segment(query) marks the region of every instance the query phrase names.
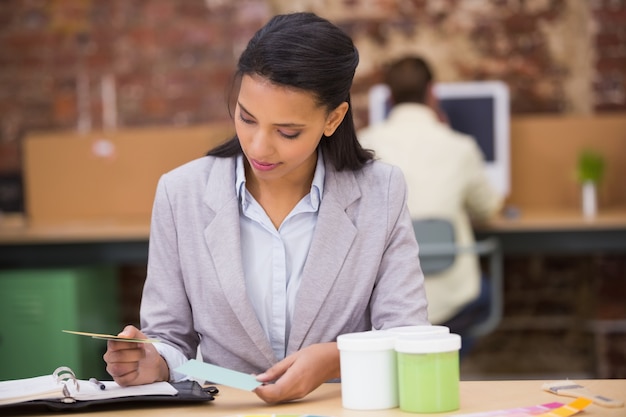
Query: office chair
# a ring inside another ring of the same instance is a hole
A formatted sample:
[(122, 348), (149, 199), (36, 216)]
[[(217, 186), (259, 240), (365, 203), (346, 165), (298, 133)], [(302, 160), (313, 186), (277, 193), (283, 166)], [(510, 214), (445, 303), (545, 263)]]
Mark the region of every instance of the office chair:
[(499, 242), (496, 238), (489, 238), (478, 241), (472, 246), (457, 246), (455, 239), (455, 233), (453, 225), (450, 221), (439, 218), (413, 219), (413, 227), (420, 248), (419, 255), (421, 268), (425, 276), (441, 272), (452, 266), (458, 253), (474, 253), (480, 257), (488, 257), (490, 302), (488, 315), (484, 320), (470, 326), (467, 331), (469, 335), (476, 338), (487, 334), (493, 331), (501, 321), (503, 312), (503, 279), (502, 254)]

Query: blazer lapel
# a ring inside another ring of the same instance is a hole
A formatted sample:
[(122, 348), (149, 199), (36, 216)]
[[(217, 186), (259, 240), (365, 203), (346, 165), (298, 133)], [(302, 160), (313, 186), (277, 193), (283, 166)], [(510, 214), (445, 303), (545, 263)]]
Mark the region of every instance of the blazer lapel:
[(234, 159), (217, 158), (213, 167), (214, 172), (208, 178), (204, 201), (214, 213), (214, 217), (205, 229), (204, 234), (217, 274), (218, 279), (231, 308), (255, 345), (271, 365), (275, 360), (273, 351), (250, 303), (247, 294), (244, 279), (240, 238), (239, 211), (239, 203), (234, 189), (235, 179)]
[(360, 197), (359, 187), (353, 173), (349, 171), (338, 173), (327, 162), (324, 193), (318, 216), (318, 220), (310, 250), (303, 271), (302, 279), (297, 297), (296, 307), (289, 339), (288, 354), (292, 353), (300, 349), (309, 330), (336, 278), (353, 243), (357, 230), (347, 212), (348, 206)]

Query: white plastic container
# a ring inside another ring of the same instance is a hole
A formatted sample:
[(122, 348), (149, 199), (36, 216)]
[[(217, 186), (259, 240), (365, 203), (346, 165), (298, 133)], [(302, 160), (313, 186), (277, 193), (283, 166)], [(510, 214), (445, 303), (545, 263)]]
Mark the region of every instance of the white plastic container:
[(397, 366), (395, 348), (395, 335), (385, 331), (368, 331), (366, 332), (344, 334), (337, 337), (337, 345), (340, 352), (340, 357), (342, 404), (344, 408), (356, 410), (376, 410), (394, 408), (398, 406), (397, 377)]
[(414, 325), (412, 326), (404, 326), (385, 329), (385, 331), (389, 332), (397, 336), (402, 335), (415, 335), (422, 336), (420, 335), (443, 334), (447, 334), (451, 332), (448, 327), (441, 325)]

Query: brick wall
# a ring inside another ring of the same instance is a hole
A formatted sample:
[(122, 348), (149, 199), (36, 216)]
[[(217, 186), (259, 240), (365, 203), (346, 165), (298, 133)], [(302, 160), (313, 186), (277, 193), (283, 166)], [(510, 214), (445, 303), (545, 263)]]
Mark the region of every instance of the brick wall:
[[(5, 144), (31, 130), (75, 129), (81, 120), (83, 126), (102, 127), (102, 82), (109, 78), (115, 85), (118, 126), (136, 126), (158, 124), (192, 124), (229, 118), (225, 106), (225, 88), (239, 53), (249, 38), (272, 14), (297, 9), (314, 11), (340, 24), (353, 36), (362, 54), (355, 87), (355, 106), (361, 111), (365, 105), (364, 92), (380, 75), (380, 65), (390, 57), (410, 52), (421, 53), (431, 59), (440, 80), (500, 78), (511, 86), (513, 114), (533, 112), (588, 112), (626, 109), (624, 78), (626, 71), (626, 2), (622, 0), (568, 1), (418, 1), (412, 2), (372, 1), (317, 1), (255, 0), (228, 2), (220, 0), (151, 0), (135, 1), (113, 0), (5, 0), (0, 3), (0, 138)], [(360, 117), (359, 125), (368, 122)]]
[(596, 58), (594, 62), (594, 73), (592, 79), (594, 94), (594, 107), (596, 111), (626, 110), (626, 0), (597, 0), (591, 2), (592, 14), (592, 22), (594, 29), (594, 45), (596, 52)]
[(232, 71), (236, 46), (249, 37), (268, 17), (268, 12), (261, 2), (244, 7), (220, 5), (210, 7), (203, 0), (165, 0), (135, 1), (113, 0), (19, 1), (12, 0), (0, 2), (0, 111), (4, 136), (21, 129), (72, 129), (76, 127), (81, 117), (90, 121), (93, 128), (102, 127), (102, 83), (109, 77), (115, 84), (118, 125), (129, 126), (156, 124), (194, 124), (228, 117), (224, 105), (224, 87)]
[[(222, 0), (4, 0), (0, 2), (0, 209), (21, 210), (21, 204), (14, 199), (20, 193), (20, 137), (33, 130), (100, 129), (104, 123), (117, 126), (188, 125), (228, 119), (226, 89), (238, 56), (249, 38), (271, 15), (296, 10), (311, 10), (341, 25), (354, 39), (362, 55), (352, 95), (357, 127), (367, 124), (367, 89), (381, 77), (381, 65), (391, 58), (408, 53), (420, 53), (430, 60), (440, 81), (496, 78), (507, 82), (511, 90), (513, 114), (534, 113), (585, 113), (626, 110), (626, 0), (541, 0), (513, 1), (485, 0), (466, 1), (452, 0), (399, 2), (395, 1), (267, 0), (226, 1)], [(115, 119), (104, 117), (105, 109), (115, 109)], [(103, 101), (102, 88), (114, 93)]]

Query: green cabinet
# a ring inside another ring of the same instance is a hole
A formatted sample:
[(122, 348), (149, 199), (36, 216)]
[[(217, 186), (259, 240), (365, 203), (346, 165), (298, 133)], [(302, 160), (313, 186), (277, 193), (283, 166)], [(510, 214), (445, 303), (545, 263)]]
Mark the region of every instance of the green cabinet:
[(119, 321), (119, 306), (117, 286), (117, 270), (113, 267), (83, 267), (63, 269), (34, 269), (0, 270), (0, 380), (15, 379), (50, 374), (59, 366), (70, 366), (79, 378), (85, 379), (92, 377), (108, 379), (102, 357), (106, 349), (106, 341), (63, 333), (63, 329), (117, 334), (121, 329)]

